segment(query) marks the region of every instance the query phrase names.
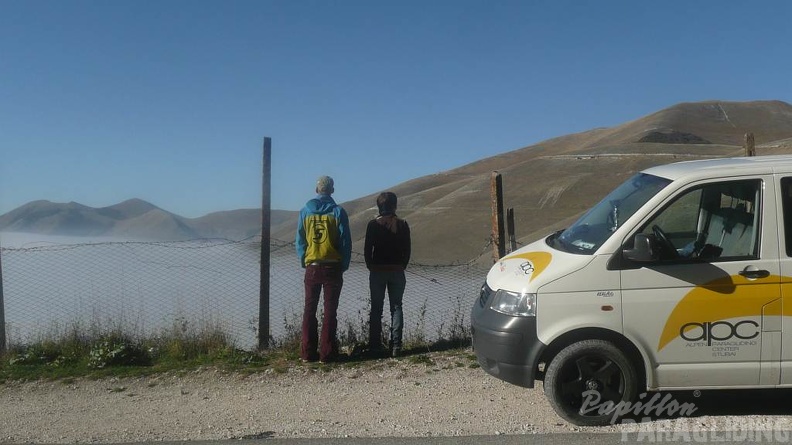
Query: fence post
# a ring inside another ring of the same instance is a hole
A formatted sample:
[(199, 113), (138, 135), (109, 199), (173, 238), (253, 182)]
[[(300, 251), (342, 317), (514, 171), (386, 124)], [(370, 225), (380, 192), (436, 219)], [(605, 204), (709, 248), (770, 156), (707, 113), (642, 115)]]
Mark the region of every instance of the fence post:
[(270, 323), (270, 262), (271, 196), (271, 138), (265, 136), (263, 144), (262, 194), (261, 221), (260, 288), (258, 339), (258, 350), (268, 349), (269, 345)]
[(493, 264), (505, 255), (504, 223), (503, 218), (503, 197), (502, 180), (501, 176), (497, 171), (493, 171), (491, 177), (491, 196), (492, 218), (492, 227), (493, 253)]
[(514, 209), (512, 208), (508, 208), (506, 214), (506, 230), (509, 243), (509, 252), (514, 252), (517, 248), (515, 232)]
[(756, 156), (755, 141), (754, 134), (751, 132), (745, 133), (745, 142), (744, 147), (746, 156)]
[(2, 273), (2, 248), (0, 245), (0, 355), (6, 352), (6, 324), (4, 308), (3, 276)]

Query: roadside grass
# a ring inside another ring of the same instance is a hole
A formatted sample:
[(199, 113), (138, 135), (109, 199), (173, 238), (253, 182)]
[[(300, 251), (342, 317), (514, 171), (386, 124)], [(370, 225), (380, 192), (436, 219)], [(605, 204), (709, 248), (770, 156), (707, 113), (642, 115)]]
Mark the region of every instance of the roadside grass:
[(242, 373), (272, 372), (284, 373), (297, 366), (303, 366), (322, 371), (329, 371), (335, 367), (386, 366), (390, 363), (429, 366), (436, 366), (432, 356), (441, 353), (448, 357), (442, 369), (465, 366), (476, 367), (475, 357), (469, 350), (470, 340), (466, 337), (450, 338), (432, 342), (414, 336), (407, 339), (401, 356), (395, 359), (368, 355), (363, 344), (348, 340), (366, 338), (360, 334), (343, 336), (340, 346), (342, 353), (338, 361), (328, 364), (302, 363), (299, 356), (300, 338), (296, 328), (280, 338), (271, 340), (269, 349), (258, 351), (244, 350), (236, 347), (231, 337), (221, 326), (210, 323), (190, 322), (180, 319), (174, 322), (172, 327), (152, 336), (134, 335), (134, 330), (118, 328), (104, 329), (94, 326), (86, 329), (78, 324), (64, 330), (54, 330), (50, 333), (23, 345), (12, 345), (0, 357), (0, 383), (11, 381), (52, 380), (70, 381), (75, 378), (134, 377), (169, 372), (184, 372), (207, 367)]

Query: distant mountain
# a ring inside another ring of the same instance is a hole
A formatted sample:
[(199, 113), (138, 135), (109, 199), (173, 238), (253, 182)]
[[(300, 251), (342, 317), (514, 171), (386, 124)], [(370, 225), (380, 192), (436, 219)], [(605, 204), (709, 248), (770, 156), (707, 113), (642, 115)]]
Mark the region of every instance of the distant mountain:
[(55, 203), (40, 200), (28, 203), (0, 217), (0, 230), (49, 234), (100, 236), (111, 230), (116, 221), (113, 217), (99, 212), (94, 209), (75, 202), (63, 203)]
[[(242, 209), (240, 210), (222, 211), (209, 214), (191, 221), (191, 226), (204, 237), (212, 237), (232, 239), (243, 239), (260, 234), (261, 224), (261, 213), (260, 209)], [(296, 212), (273, 210), (270, 216), (271, 224), (278, 224), (287, 219), (289, 220), (296, 219)], [(288, 215), (294, 215), (292, 218)]]
[(112, 206), (97, 209), (97, 213), (107, 216), (116, 220), (122, 220), (137, 217), (153, 210), (158, 210), (158, 208), (152, 204), (140, 199), (130, 199)]
[[(35, 201), (24, 205), (10, 212), (0, 216), (0, 231), (36, 233), (51, 235), (90, 236), (114, 237), (128, 239), (161, 240), (180, 240), (202, 238), (222, 238), (238, 240), (258, 235), (261, 227), (261, 211), (257, 209), (245, 209), (214, 213), (198, 218), (186, 218), (166, 211), (140, 199), (131, 199), (109, 207), (95, 208), (72, 202), (68, 203), (55, 203), (47, 201)], [(271, 222), (277, 224), (296, 212), (274, 210), (271, 216)]]
[[(707, 101), (679, 104), (612, 128), (600, 128), (555, 138), (516, 150), (496, 155), (447, 171), (410, 180), (390, 188), (399, 196), (398, 214), (408, 220), (412, 229), (414, 262), (426, 264), (466, 263), (476, 259), (482, 264), (491, 263), (491, 236), (490, 183), (493, 170), (502, 174), (505, 206), (514, 209), (517, 242), (527, 243), (566, 226), (618, 184), (638, 171), (656, 165), (685, 160), (743, 155), (745, 132), (754, 132), (758, 155), (792, 153), (792, 105), (778, 101), (732, 102)], [(132, 199), (113, 206), (97, 209), (74, 203), (61, 204), (44, 201), (31, 202), (0, 217), (0, 230), (75, 235), (101, 235), (170, 240), (204, 237), (242, 239), (260, 233), (260, 211), (256, 209), (219, 212), (192, 219), (175, 215), (144, 201)], [(342, 204), (349, 214), (355, 252), (361, 252), (367, 222), (376, 215), (375, 197), (378, 192)], [(274, 210), (272, 214), (272, 238), (287, 242), (294, 240), (297, 212)], [(306, 190), (306, 200), (312, 196), (311, 190)]]

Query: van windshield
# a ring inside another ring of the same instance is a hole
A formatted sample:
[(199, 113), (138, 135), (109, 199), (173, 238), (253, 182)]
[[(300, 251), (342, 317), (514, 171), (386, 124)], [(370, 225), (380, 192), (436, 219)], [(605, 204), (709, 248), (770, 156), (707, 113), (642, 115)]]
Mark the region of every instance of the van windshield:
[(667, 179), (643, 173), (639, 173), (620, 185), (586, 213), (570, 227), (551, 236), (546, 242), (552, 247), (569, 253), (592, 254), (630, 217), (650, 199), (671, 182)]

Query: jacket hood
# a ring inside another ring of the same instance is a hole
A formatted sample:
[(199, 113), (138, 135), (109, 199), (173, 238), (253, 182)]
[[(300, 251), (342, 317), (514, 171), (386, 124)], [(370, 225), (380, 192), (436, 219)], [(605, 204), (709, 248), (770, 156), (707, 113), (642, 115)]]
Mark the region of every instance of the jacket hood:
[(378, 216), (375, 220), (377, 223), (386, 228), (393, 233), (398, 233), (399, 228), (399, 224), (401, 220), (395, 214), (391, 213), (390, 214)]
[(337, 205), (331, 196), (327, 195), (316, 195), (318, 196), (310, 200), (306, 203), (306, 207), (311, 213), (318, 214), (325, 214), (333, 212), (333, 211)]

